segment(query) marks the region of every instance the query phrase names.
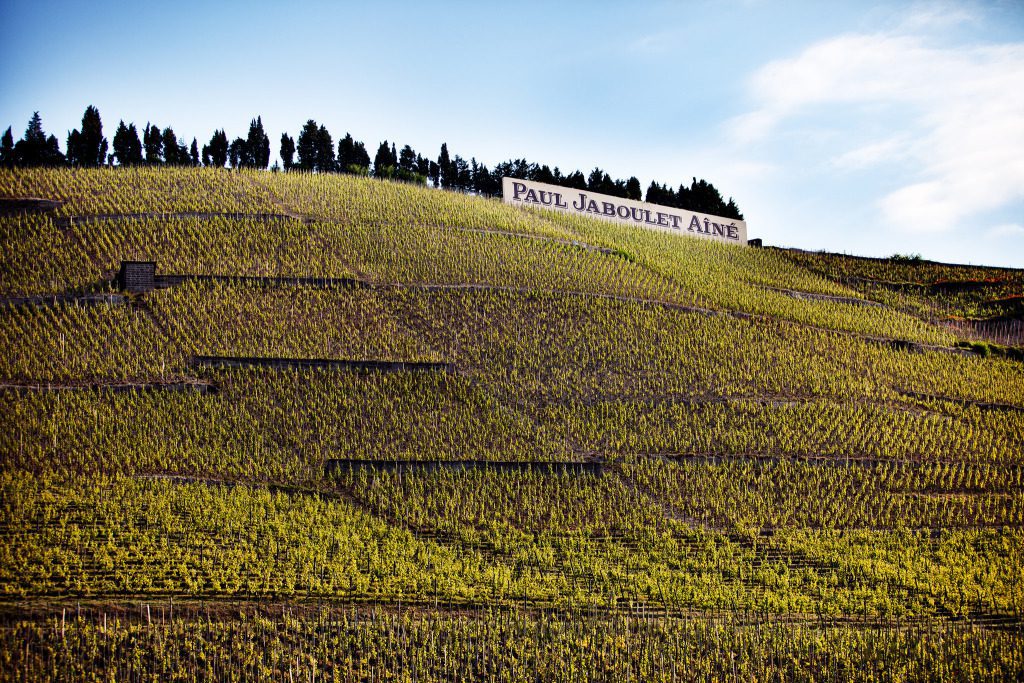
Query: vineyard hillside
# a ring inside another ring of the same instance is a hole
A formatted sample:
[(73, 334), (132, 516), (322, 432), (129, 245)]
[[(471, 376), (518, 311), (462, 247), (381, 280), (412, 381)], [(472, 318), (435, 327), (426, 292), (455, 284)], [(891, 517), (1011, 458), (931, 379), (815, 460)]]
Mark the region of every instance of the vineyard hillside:
[(144, 168), (0, 170), (0, 680), (621, 680), (764, 679), (1008, 680), (1024, 676), (1024, 271), (740, 246), (502, 204), (499, 200), (347, 175)]

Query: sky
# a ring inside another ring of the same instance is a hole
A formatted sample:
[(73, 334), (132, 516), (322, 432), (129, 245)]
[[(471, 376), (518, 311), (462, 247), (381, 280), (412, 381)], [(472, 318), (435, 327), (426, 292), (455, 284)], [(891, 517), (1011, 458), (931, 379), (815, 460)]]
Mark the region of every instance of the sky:
[(326, 125), (336, 141), (349, 132), (372, 152), (385, 138), (436, 159), (443, 141), (453, 153), (488, 165), (519, 156), (569, 172), (600, 167), (614, 177), (678, 185), (694, 177), (706, 179), (739, 204), (751, 236), (773, 245), (873, 256), (913, 254), (940, 261), (1024, 267), (1024, 0), (981, 2), (770, 2), (757, 0), (668, 2), (321, 2), (64, 2), (5, 0), (0, 5), (0, 126), (20, 137), (34, 110), (62, 145), (90, 103), (99, 109), (108, 139), (119, 121), (171, 126), (180, 138), (206, 143), (216, 128), (244, 138), (251, 118), (261, 115), (276, 157), (282, 131), (295, 137), (307, 118)]

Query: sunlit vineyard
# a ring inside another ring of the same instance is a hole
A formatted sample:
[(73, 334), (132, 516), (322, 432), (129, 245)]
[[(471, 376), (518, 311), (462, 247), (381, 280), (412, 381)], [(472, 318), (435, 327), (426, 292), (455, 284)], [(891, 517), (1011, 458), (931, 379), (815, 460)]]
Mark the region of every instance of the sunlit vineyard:
[[(948, 320), (991, 313), (1013, 325), (1021, 271), (875, 260), (734, 246), (507, 206), (493, 200), (349, 176), (143, 168), (138, 170), (0, 170), (0, 602), (0, 680), (665, 680), (1008, 680), (1024, 676), (1024, 370), (1018, 350), (974, 345), (979, 335)], [(122, 293), (114, 280), (123, 260), (156, 261), (156, 289)], [(5, 207), (4, 199), (54, 199), (54, 205)], [(242, 368), (198, 360), (227, 358)]]

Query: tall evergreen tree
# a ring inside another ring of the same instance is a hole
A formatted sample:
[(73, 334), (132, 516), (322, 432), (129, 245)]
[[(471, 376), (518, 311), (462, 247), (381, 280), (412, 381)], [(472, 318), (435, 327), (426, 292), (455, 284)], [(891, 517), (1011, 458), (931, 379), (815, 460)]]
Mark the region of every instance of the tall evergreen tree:
[(425, 178), (428, 178), (430, 174), (430, 161), (418, 153), (416, 156), (416, 172)]
[(446, 143), (442, 143), (441, 150), (437, 161), (439, 172), (439, 183), (442, 188), (449, 189), (453, 187), (456, 180), (456, 173), (451, 160)]
[(371, 161), (367, 150), (364, 143), (360, 141), (356, 141), (354, 148), (355, 165), (361, 169), (360, 173), (368, 174)]
[(147, 123), (143, 132), (143, 146), (145, 161), (148, 164), (160, 164), (163, 160), (163, 138), (162, 133), (156, 125), (151, 125)]
[(373, 169), (373, 175), (378, 178), (388, 178), (393, 177), (395, 170), (395, 165), (388, 142), (385, 139), (379, 146), (374, 158)]
[(639, 179), (632, 175), (626, 182), (625, 187), (625, 198), (638, 201), (642, 199), (642, 190)]
[(195, 136), (192, 141), (189, 153), (190, 161), (193, 167), (199, 166), (200, 163), (199, 152)]
[(413, 149), (409, 145), (405, 145), (402, 149), (398, 156), (397, 164), (400, 169), (408, 173), (417, 173), (417, 156)]
[(604, 178), (608, 176), (603, 170), (596, 166), (587, 177), (587, 189), (592, 192), (604, 193), (605, 187)]
[(531, 179), (537, 182), (550, 184), (554, 183), (554, 176), (547, 165), (539, 165), (534, 169)]
[(12, 128), (9, 126), (4, 133), (0, 142), (0, 166), (7, 168), (13, 167), (15, 163), (14, 145)]
[(338, 142), (337, 159), (339, 170), (343, 172), (350, 172), (353, 165), (355, 165), (355, 142), (350, 133), (347, 132), (345, 136)]
[(66, 142), (66, 146), (67, 154), (66, 153), (67, 163), (71, 166), (80, 166), (79, 156), (82, 151), (82, 147), (81, 134), (78, 129), (73, 129), (68, 135)]
[(246, 140), (240, 137), (236, 137), (230, 144), (228, 153), (230, 166), (235, 169), (243, 167), (246, 163), (248, 159), (248, 153)]
[(203, 152), (204, 165), (222, 168), (228, 162), (229, 144), (225, 131), (221, 129), (214, 132), (208, 145), (204, 145)]
[(169, 165), (186, 165), (188, 162), (188, 152), (186, 147), (182, 144), (180, 144), (172, 128), (168, 127), (161, 132), (161, 144), (165, 163)]
[(732, 197), (730, 197), (722, 214), (723, 217), (732, 218), (743, 221), (744, 217), (738, 206), (734, 201)]
[(472, 178), (471, 169), (469, 163), (460, 156), (456, 154), (452, 163), (454, 179), (454, 187), (461, 191), (469, 190), (472, 186)]
[(141, 164), (143, 160), (142, 147), (137, 130), (134, 123), (126, 126), (121, 119), (113, 138), (113, 144), (114, 156), (120, 166), (129, 166)]
[(246, 143), (247, 158), (244, 165), (259, 169), (265, 169), (269, 166), (270, 150), (270, 143), (269, 138), (264, 130), (261, 118), (259, 115), (256, 119), (251, 122)]
[(294, 166), (295, 144), (293, 138), (286, 133), (282, 133), (280, 144), (280, 155), (284, 169), (288, 171)]
[(42, 127), (41, 116), (35, 111), (30, 120), (23, 138), (16, 143), (14, 147), (15, 164), (21, 166), (56, 166), (64, 163), (65, 159), (59, 148), (59, 144), (53, 135), (47, 136)]
[(316, 160), (315, 167), (318, 172), (332, 172), (337, 170), (335, 152), (332, 136), (322, 123), (317, 131), (316, 146)]
[(565, 177), (565, 187), (572, 189), (583, 190), (587, 190), (587, 185), (586, 178), (582, 172), (577, 170)]
[(108, 144), (102, 133), (102, 122), (98, 110), (90, 104), (85, 111), (82, 119), (81, 130), (75, 129), (68, 135), (67, 156), (68, 163), (75, 166), (94, 167), (102, 165), (106, 160)]
[(303, 170), (314, 171), (316, 166), (319, 135), (319, 130), (315, 120), (309, 119), (300, 131), (297, 142), (298, 167)]

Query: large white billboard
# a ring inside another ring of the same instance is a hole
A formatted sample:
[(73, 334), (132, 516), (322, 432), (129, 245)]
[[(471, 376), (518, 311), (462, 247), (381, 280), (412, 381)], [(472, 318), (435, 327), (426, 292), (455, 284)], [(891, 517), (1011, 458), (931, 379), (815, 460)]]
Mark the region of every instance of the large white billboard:
[(692, 212), (685, 210), (536, 182), (505, 177), (503, 181), (503, 198), (505, 203), (549, 209), (599, 218), (667, 232), (717, 240), (734, 244), (747, 245), (747, 229), (745, 221)]

